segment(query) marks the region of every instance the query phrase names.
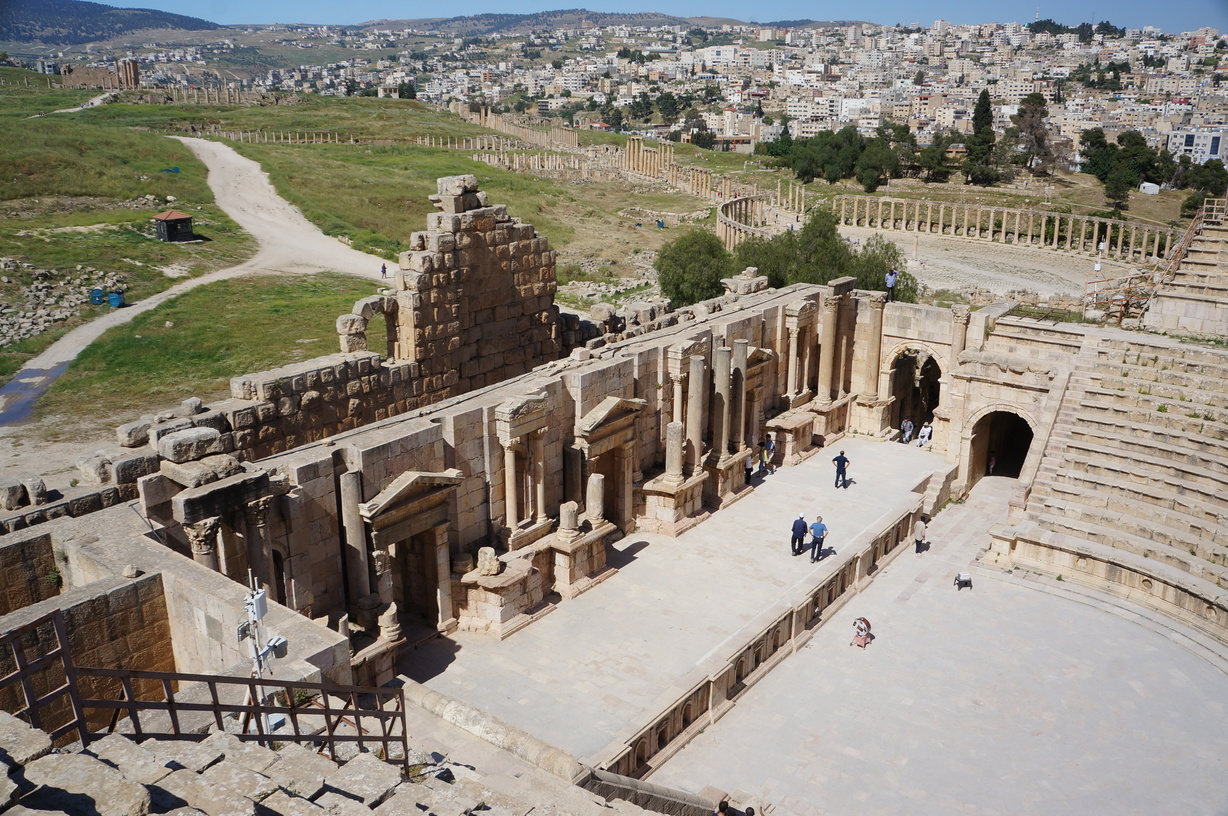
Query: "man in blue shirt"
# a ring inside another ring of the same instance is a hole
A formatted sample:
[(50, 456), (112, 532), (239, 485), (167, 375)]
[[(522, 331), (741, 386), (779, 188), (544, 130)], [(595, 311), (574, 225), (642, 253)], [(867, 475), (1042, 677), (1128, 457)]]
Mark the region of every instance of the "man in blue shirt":
[(822, 559), (823, 555), (824, 541), (828, 530), (827, 526), (823, 523), (821, 515), (816, 521), (810, 525), (810, 532), (812, 536), (810, 562), (814, 563)]
[(842, 449), (838, 456), (833, 458), (832, 462), (834, 463), (836, 469), (835, 480), (835, 487), (840, 488), (842, 487), (847, 488), (847, 469), (849, 464), (849, 460), (845, 455)]
[(886, 274), (885, 278), (888, 300), (890, 302), (895, 302), (895, 290), (898, 279), (898, 272), (893, 268)]
[(798, 518), (793, 522), (792, 529), (792, 533), (791, 548), (793, 556), (801, 555), (805, 548), (805, 538), (807, 531), (807, 526), (804, 520), (804, 514), (800, 514)]

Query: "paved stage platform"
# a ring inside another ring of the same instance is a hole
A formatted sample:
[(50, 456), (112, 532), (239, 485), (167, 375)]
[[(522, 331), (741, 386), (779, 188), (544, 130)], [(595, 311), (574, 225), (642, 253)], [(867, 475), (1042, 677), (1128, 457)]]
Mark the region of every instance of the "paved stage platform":
[[(948, 814), (1059, 816), (1063, 814), (1228, 815), (1228, 664), (1222, 647), (1142, 607), (1029, 574), (973, 566), (973, 589), (956, 591), (951, 582), (985, 547), (989, 526), (1003, 519), (1013, 480), (989, 477), (979, 482), (966, 504), (949, 506), (930, 526), (933, 549), (925, 556), (903, 553), (801, 648), (766, 676), (724, 718), (708, 728), (649, 778), (653, 782), (695, 790), (707, 785), (739, 793), (742, 805), (771, 806), (770, 815), (854, 814), (858, 816)], [(853, 619), (864, 614), (877, 637), (864, 651), (849, 645)]]
[[(576, 599), (564, 601), (552, 612), (501, 643), (483, 635), (459, 633), (447, 639), (435, 639), (402, 657), (400, 672), (432, 689), (471, 704), (585, 760), (599, 753), (624, 727), (648, 725), (657, 698), (707, 657), (750, 637), (738, 632), (797, 582), (815, 583), (841, 566), (854, 541), (870, 540), (905, 509), (919, 501), (914, 489), (932, 473), (950, 467), (942, 458), (913, 447), (848, 438), (836, 446), (847, 451), (853, 483), (846, 489), (835, 490), (831, 448), (796, 466), (777, 470), (762, 486), (678, 538), (635, 533), (617, 543), (609, 561), (621, 571)], [(801, 511), (810, 522), (821, 513), (830, 528), (827, 544), (838, 552), (816, 565), (790, 554), (790, 525)]]

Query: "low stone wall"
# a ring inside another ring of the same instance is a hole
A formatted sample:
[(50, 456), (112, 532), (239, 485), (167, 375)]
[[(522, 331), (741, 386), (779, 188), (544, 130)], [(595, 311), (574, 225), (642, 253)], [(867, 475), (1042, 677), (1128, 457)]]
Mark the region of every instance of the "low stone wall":
[(6, 615), (59, 594), (63, 580), (56, 566), (50, 536), (42, 535), (26, 541), (12, 543), (6, 546), (0, 546), (0, 615)]
[[(109, 578), (31, 605), (0, 618), (0, 631), (10, 631), (59, 608), (62, 613), (74, 664), (95, 668), (176, 671), (173, 649), (165, 648), (171, 637), (167, 606), (160, 575), (146, 575), (135, 579)], [(28, 661), (56, 649), (58, 643), (54, 629), (49, 623), (35, 629), (23, 643)], [(123, 695), (119, 680), (83, 676), (80, 680), (81, 693), (84, 697), (118, 699)], [(41, 695), (51, 691), (65, 680), (57, 661), (31, 678), (35, 691)], [(41, 710), (44, 730), (52, 730), (72, 719), (67, 698), (55, 704)], [(13, 713), (24, 705), (20, 687), (6, 688), (0, 696), (0, 708)], [(150, 681), (133, 681), (133, 690), (140, 698), (161, 699), (160, 686)], [(88, 722), (92, 730), (102, 729), (109, 721), (110, 712), (95, 711)], [(0, 653), (0, 676), (13, 671), (12, 655)]]

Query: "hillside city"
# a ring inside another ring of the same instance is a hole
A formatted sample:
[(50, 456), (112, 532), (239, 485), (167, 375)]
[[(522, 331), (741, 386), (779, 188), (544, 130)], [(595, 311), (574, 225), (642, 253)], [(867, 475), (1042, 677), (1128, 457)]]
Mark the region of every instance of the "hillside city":
[[(1212, 27), (1168, 34), (1159, 28), (1121, 29), (1107, 22), (1068, 27), (1051, 22), (957, 25), (940, 19), (928, 27), (818, 24), (793, 29), (730, 24), (715, 26), (590, 26), (524, 33), (491, 32), (479, 36), (453, 37), (409, 27), (273, 26), (260, 29), (222, 29), (230, 38), (180, 48), (155, 42), (121, 48), (91, 47), (75, 58), (103, 65), (128, 56), (139, 61), (142, 84), (169, 87), (225, 86), (279, 92), (412, 97), (441, 105), (456, 102), (561, 119), (580, 127), (693, 141), (704, 147), (744, 152), (777, 138), (785, 125), (793, 139), (852, 126), (866, 136), (888, 123), (907, 124), (921, 145), (974, 132), (973, 109), (982, 89), (992, 98), (994, 130), (1004, 132), (1027, 95), (1041, 93), (1047, 104), (1046, 123), (1059, 149), (1055, 154), (1074, 170), (1080, 134), (1099, 127), (1110, 142), (1119, 134), (1137, 130), (1153, 150), (1165, 150), (1201, 165), (1228, 152), (1228, 38)], [(254, 48), (239, 44), (238, 32), (262, 35), (280, 48), (303, 51), (302, 65), (255, 70), (249, 63)], [(55, 73), (74, 56), (59, 51), (58, 57), (37, 60), (37, 69)], [(311, 51), (354, 54), (331, 62), (310, 60)]]

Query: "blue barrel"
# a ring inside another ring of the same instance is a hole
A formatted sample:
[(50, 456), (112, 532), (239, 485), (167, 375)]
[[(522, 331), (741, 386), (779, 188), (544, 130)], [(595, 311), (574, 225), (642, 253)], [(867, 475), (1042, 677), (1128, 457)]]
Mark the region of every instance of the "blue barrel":
[(95, 288), (91, 290), (89, 298), (92, 305), (102, 305), (106, 298), (105, 292), (99, 288)]
[(113, 291), (108, 296), (108, 302), (111, 307), (121, 307), (125, 305), (125, 297), (123, 291)]
[(665, 224), (664, 220), (657, 220), (657, 227), (661, 229), (665, 229)]

